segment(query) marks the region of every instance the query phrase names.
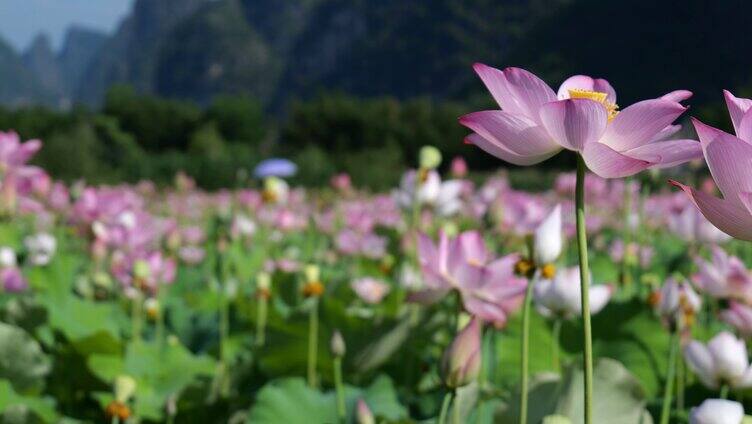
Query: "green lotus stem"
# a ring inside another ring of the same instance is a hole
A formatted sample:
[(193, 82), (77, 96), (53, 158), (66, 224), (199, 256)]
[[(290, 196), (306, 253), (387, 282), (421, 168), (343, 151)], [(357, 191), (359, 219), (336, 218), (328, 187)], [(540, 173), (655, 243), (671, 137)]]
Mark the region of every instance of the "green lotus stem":
[(316, 367), (318, 343), (318, 299), (313, 298), (311, 306), (309, 316), (308, 354), (307, 363), (307, 373), (308, 385), (311, 387), (316, 387)]
[(729, 387), (727, 384), (723, 384), (721, 387), (720, 392), (720, 398), (725, 400), (726, 399), (728, 398)]
[(457, 401), (457, 393), (455, 388), (453, 399), (454, 397), (454, 401), (452, 405), (453, 420), (453, 424), (462, 424), (461, 418), (460, 415), (459, 403)]
[(630, 176), (625, 179), (624, 190), (624, 204), (623, 243), (622, 271), (622, 285), (626, 292), (628, 286), (630, 296), (632, 292), (631, 269), (628, 252), (632, 239), (632, 230), (630, 227), (630, 222), (632, 206), (632, 193), (631, 186), (632, 180)]
[(552, 333), (552, 361), (554, 370), (559, 374), (561, 370), (560, 361), (560, 336), (562, 321), (560, 318), (556, 318), (553, 324)]
[(141, 341), (141, 301), (140, 294), (137, 294), (132, 300), (132, 309), (131, 314), (132, 340), (134, 344), (139, 344)]
[(335, 386), (337, 401), (337, 412), (340, 422), (344, 423), (346, 420), (346, 413), (345, 394), (342, 373), (342, 358), (338, 356), (333, 359), (334, 375)]
[(158, 307), (157, 312), (155, 327), (155, 338), (158, 345), (161, 349), (163, 345), (164, 335), (164, 329), (165, 325), (164, 318), (164, 307), (161, 300), (161, 292), (158, 288), (157, 295), (156, 295)]
[(577, 155), (577, 164), (576, 191), (575, 197), (576, 209), (576, 224), (581, 286), (581, 302), (584, 350), (583, 354), (584, 384), (584, 424), (592, 424), (593, 363), (592, 352), (591, 324), (589, 302), (589, 295), (590, 275), (588, 261), (588, 255), (585, 214), (585, 204), (584, 191), (586, 166), (581, 155)]
[(529, 349), (529, 326), (530, 312), (532, 300), (532, 291), (534, 284), (534, 280), (530, 279), (526, 289), (524, 301), (522, 323), (521, 367), (520, 402), (520, 417), (519, 424), (527, 424), (528, 397)]
[(268, 302), (266, 297), (262, 295), (257, 297), (257, 308), (256, 331), (255, 343), (258, 347), (265, 345), (265, 330), (267, 318), (267, 310)]
[(677, 350), (678, 350), (678, 337), (676, 333), (672, 331), (670, 341), (670, 348), (667, 369), (667, 375), (665, 383), (661, 416), (660, 420), (660, 424), (668, 424), (669, 422), (672, 399), (673, 385), (675, 378)]
[(452, 400), (453, 395), (453, 391), (448, 391), (445, 395), (442, 404), (439, 417), (437, 423), (440, 424), (446, 424), (446, 419), (449, 406)]
[[(676, 381), (677, 387), (676, 394), (677, 398), (676, 405), (678, 411), (684, 410), (684, 401), (685, 379), (685, 365), (683, 357), (680, 355), (678, 355), (677, 364), (677, 372)], [(681, 349), (680, 343), (680, 339), (678, 337), (677, 342), (678, 344), (677, 349)]]
[(219, 320), (219, 352), (220, 361), (226, 371), (227, 360), (226, 341), (228, 337), (229, 327), (229, 309), (228, 300), (226, 296), (226, 288), (224, 283), (220, 283), (220, 297)]

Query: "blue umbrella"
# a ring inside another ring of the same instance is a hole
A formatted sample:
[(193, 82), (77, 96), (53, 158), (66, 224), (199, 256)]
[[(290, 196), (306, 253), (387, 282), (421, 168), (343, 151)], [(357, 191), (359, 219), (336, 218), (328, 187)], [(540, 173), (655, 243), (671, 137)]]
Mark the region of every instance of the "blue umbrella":
[(279, 158), (270, 158), (259, 163), (254, 170), (254, 176), (258, 178), (275, 177), (290, 177), (296, 174), (297, 170), (297, 165), (287, 159)]

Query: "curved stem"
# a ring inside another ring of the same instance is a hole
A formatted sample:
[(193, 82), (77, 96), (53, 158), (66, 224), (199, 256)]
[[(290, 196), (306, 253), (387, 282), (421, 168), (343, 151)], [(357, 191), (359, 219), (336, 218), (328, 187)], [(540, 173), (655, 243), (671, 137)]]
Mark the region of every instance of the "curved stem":
[(562, 321), (560, 318), (556, 318), (553, 324), (552, 335), (552, 357), (553, 367), (556, 372), (560, 373), (561, 369), (560, 362), (560, 336)]
[(593, 389), (592, 382), (593, 378), (592, 373), (592, 348), (589, 297), (590, 274), (589, 272), (585, 214), (584, 184), (586, 167), (582, 156), (578, 155), (577, 160), (577, 172), (575, 201), (576, 205), (576, 224), (581, 286), (581, 302), (584, 351), (583, 365), (584, 373), (584, 424), (592, 424), (592, 395)]
[(344, 423), (346, 419), (346, 413), (345, 396), (342, 373), (342, 358), (338, 356), (335, 357), (333, 362), (334, 368), (334, 376), (335, 386), (337, 401), (337, 412), (340, 422)]
[(446, 418), (450, 403), (451, 403), (453, 392), (449, 390), (445, 395), (443, 400), (439, 417), (437, 423), (440, 424), (446, 424)]
[(527, 424), (528, 398), (528, 384), (529, 362), (529, 322), (532, 297), (532, 290), (534, 285), (534, 281), (532, 278), (528, 283), (526, 290), (524, 301), (522, 323), (521, 367), (520, 402), (520, 417), (519, 424)]
[(676, 361), (678, 342), (676, 333), (672, 332), (671, 337), (667, 372), (664, 390), (662, 411), (661, 413), (660, 424), (668, 424), (669, 422), (672, 399), (673, 385), (676, 365)]

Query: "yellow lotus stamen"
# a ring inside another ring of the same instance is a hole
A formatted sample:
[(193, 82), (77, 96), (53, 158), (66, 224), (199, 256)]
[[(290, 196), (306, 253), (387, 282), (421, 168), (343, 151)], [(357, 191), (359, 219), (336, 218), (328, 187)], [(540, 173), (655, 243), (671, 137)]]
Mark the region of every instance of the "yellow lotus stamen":
[(518, 275), (527, 277), (531, 276), (535, 269), (535, 264), (531, 261), (527, 259), (520, 259), (515, 265), (515, 271)]
[(546, 279), (551, 279), (555, 276), (556, 270), (556, 266), (553, 264), (545, 264), (541, 269), (541, 276)]
[(318, 281), (312, 281), (306, 283), (303, 287), (303, 295), (306, 297), (320, 297), (324, 291), (324, 287), (322, 283)]
[(606, 108), (609, 122), (613, 120), (618, 113), (618, 105), (607, 100), (607, 93), (580, 89), (569, 89), (570, 98), (575, 99), (587, 99), (595, 101), (602, 104)]

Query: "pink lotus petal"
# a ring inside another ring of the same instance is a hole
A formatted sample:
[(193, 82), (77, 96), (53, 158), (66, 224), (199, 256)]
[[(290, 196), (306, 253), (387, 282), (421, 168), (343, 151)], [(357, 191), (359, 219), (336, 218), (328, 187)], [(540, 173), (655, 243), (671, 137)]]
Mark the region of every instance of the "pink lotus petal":
[(715, 141), (728, 142), (734, 143), (739, 139), (733, 135), (721, 130), (705, 124), (692, 116), (691, 120), (703, 148), (707, 147), (710, 144)]
[(608, 114), (605, 107), (600, 103), (586, 99), (566, 99), (545, 104), (540, 109), (540, 121), (554, 140), (567, 149), (575, 151), (582, 151), (586, 144), (596, 142), (604, 133), (608, 120)]
[(660, 97), (663, 99), (670, 100), (676, 102), (680, 102), (688, 99), (694, 94), (688, 90), (676, 90), (666, 94)]
[(654, 164), (650, 162), (629, 157), (624, 155), (601, 143), (596, 142), (586, 145), (583, 153), (583, 157), (588, 168), (597, 175), (604, 178), (619, 178), (633, 175), (647, 168)]
[(504, 146), (494, 141), (491, 141), (476, 133), (468, 135), (465, 139), (465, 143), (474, 145), (488, 153), (504, 161), (515, 165), (524, 166), (536, 164), (546, 160), (553, 156), (560, 151), (560, 147), (549, 152), (533, 156), (524, 156), (514, 153)]
[(739, 197), (743, 205), (747, 208), (748, 212), (752, 215), (752, 192), (741, 192), (743, 193), (739, 193)]
[(739, 205), (723, 199), (718, 198), (690, 187), (674, 181), (670, 181), (670, 183), (682, 189), (690, 198), (702, 213), (711, 223), (724, 232), (736, 238), (744, 240), (752, 241), (752, 216), (749, 211)]
[(752, 191), (752, 145), (743, 142), (735, 137), (730, 136), (722, 139), (716, 139), (704, 147), (706, 161), (716, 184), (727, 201), (739, 204), (738, 193)]
[(525, 113), (525, 111), (520, 109), (517, 103), (508, 89), (506, 78), (503, 71), (486, 65), (481, 63), (475, 63), (473, 67), (475, 71), (481, 79), (488, 90), (501, 109), (507, 112), (514, 113)]
[(485, 138), (503, 146), (511, 152), (521, 156), (537, 156), (558, 149), (558, 145), (552, 141), (543, 129), (530, 119), (520, 115), (516, 115), (501, 111), (479, 111), (462, 116), (458, 122)]
[(682, 125), (669, 125), (662, 130), (654, 136), (651, 140), (651, 142), (663, 141), (664, 140), (680, 131), (682, 129)]
[(698, 159), (702, 157), (702, 148), (699, 142), (695, 140), (684, 139), (674, 140), (649, 143), (623, 153), (633, 158), (658, 163), (657, 167), (662, 168), (671, 167), (693, 160)]
[(667, 99), (651, 99), (636, 103), (619, 112), (609, 125), (601, 141), (617, 151), (623, 151), (635, 148), (650, 142), (654, 137), (686, 110), (681, 104)]
[(557, 94), (558, 99), (562, 100), (570, 98), (569, 90), (576, 89), (606, 93), (607, 95), (607, 101), (611, 103), (616, 103), (616, 92), (607, 80), (598, 78), (595, 79), (585, 75), (575, 75), (564, 81), (560, 87)]
[(727, 107), (736, 133), (739, 134), (739, 126), (744, 115), (752, 106), (752, 100), (743, 98), (736, 98), (728, 89), (723, 91)]
[(742, 117), (738, 127), (736, 130), (736, 133), (739, 138), (744, 140), (748, 142), (748, 143), (752, 142), (752, 108), (746, 111)]
[(504, 69), (504, 74), (509, 92), (516, 105), (515, 108), (521, 113), (537, 121), (538, 117), (538, 109), (544, 104), (556, 100), (556, 95), (552, 89), (542, 80), (533, 74), (523, 69), (511, 67)]

